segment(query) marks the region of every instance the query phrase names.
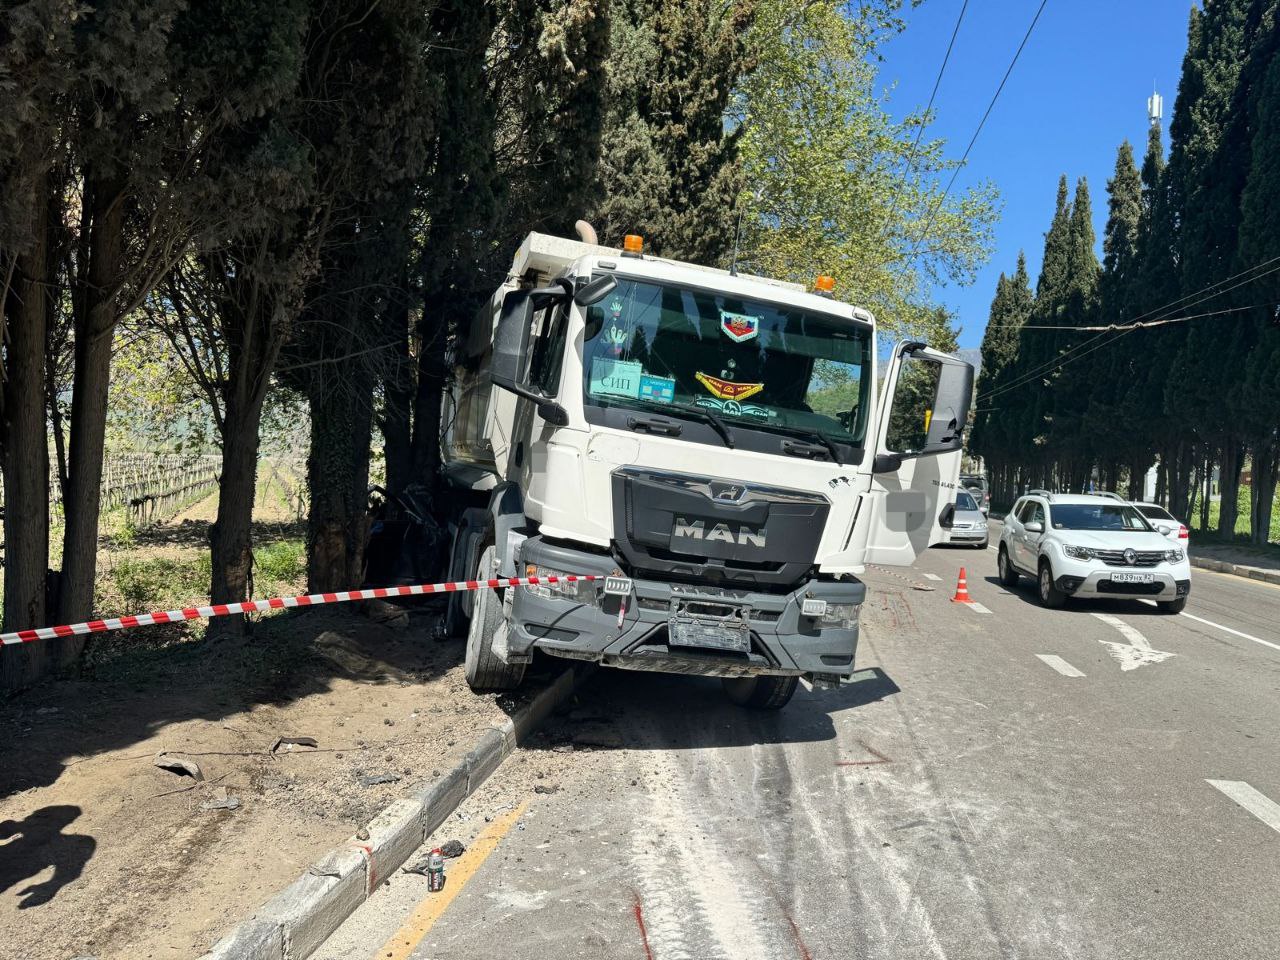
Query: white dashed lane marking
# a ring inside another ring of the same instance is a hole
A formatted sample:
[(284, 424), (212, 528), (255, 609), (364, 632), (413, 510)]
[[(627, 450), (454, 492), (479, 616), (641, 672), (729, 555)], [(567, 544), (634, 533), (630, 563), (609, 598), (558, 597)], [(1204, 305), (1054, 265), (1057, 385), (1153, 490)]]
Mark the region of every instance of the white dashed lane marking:
[(1245, 782), (1207, 779), (1206, 782), (1224, 794), (1275, 831), (1280, 832), (1280, 805), (1270, 799)]
[(930, 573), (925, 572), (921, 574), (926, 579), (934, 581), (941, 581), (942, 579), (940, 576)]
[(1066, 677), (1073, 678), (1084, 678), (1086, 675), (1082, 672), (1060, 657), (1053, 655), (1043, 655), (1037, 654), (1036, 657), (1060, 674)]
[(990, 614), (990, 610), (980, 603), (976, 601), (972, 601), (965, 605), (975, 612), (982, 614)]

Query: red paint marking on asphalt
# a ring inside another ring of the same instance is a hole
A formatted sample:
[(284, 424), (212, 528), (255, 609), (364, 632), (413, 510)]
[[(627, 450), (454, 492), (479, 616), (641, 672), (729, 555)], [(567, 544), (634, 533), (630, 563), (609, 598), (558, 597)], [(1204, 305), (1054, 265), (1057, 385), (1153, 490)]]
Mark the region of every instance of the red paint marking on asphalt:
[(642, 942), (646, 960), (654, 960), (654, 956), (649, 943), (646, 926), (644, 921), (642, 903), (638, 892), (633, 890), (633, 911)]
[(859, 738), (856, 742), (877, 759), (866, 761), (836, 761), (836, 766), (844, 767), (847, 766), (869, 766), (890, 763), (891, 759)]
[(788, 909), (779, 902), (779, 906), (782, 907), (784, 916), (789, 925), (793, 940), (801, 960), (812, 960), (812, 955), (806, 945), (802, 937), (798, 926)]

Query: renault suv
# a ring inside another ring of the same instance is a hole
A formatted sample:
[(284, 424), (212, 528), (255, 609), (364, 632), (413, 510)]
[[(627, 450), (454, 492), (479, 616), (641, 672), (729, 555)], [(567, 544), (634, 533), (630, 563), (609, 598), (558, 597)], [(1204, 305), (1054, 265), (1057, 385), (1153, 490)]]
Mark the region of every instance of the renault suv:
[(1000, 536), (998, 563), (1000, 581), (1007, 587), (1015, 586), (1023, 574), (1036, 580), (1040, 601), (1047, 607), (1061, 607), (1069, 597), (1153, 599), (1162, 611), (1175, 614), (1184, 610), (1190, 591), (1190, 565), (1184, 548), (1170, 543), (1133, 505), (1113, 497), (1051, 494), (1045, 491), (1034, 491), (1018, 500), (1006, 518)]

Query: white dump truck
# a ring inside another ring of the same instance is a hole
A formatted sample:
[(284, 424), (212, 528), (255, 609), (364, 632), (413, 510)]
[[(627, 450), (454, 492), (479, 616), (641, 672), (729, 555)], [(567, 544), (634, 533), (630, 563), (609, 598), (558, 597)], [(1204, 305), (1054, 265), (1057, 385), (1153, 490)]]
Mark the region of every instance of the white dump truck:
[(972, 392), (973, 366), (913, 341), (882, 350), (870, 312), (832, 298), (830, 278), (819, 277), (815, 293), (793, 284), (644, 255), (642, 237), (628, 237), (623, 250), (599, 246), (584, 225), (582, 241), (531, 233), (517, 251), (511, 271), (459, 346), (445, 404), (442, 445), (448, 478), (469, 505), (456, 518), (449, 579), (594, 574), (605, 580), (454, 595), (445, 628), (467, 634), (466, 677), (474, 689), (505, 690), (518, 686), (535, 651), (611, 667), (720, 677), (731, 701), (767, 710), (785, 705), (802, 676), (821, 689), (835, 686), (853, 674), (865, 564), (906, 565), (932, 543), (943, 541), (960, 468), (961, 436)]

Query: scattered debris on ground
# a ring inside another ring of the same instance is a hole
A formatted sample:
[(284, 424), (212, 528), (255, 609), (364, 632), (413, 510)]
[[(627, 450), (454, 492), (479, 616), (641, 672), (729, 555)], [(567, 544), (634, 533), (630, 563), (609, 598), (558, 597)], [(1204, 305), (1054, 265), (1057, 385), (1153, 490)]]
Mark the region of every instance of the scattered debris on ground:
[[(40, 944), (26, 957), (59, 960), (87, 953), (102, 959), (196, 956), (324, 853), (359, 831), (390, 802), (448, 770), (489, 724), (503, 720), (505, 701), (471, 694), (461, 673), (461, 644), (433, 640), (434, 608), (410, 608), (408, 630), (374, 622), (351, 608), (323, 608), (262, 619), (246, 643), (210, 648), (184, 643), (126, 653), (96, 667), (91, 679), (45, 684), (0, 706), (0, 823), (9, 839), (0, 849), (23, 862), (3, 872), (10, 885), (0, 893), (0, 944)], [(47, 902), (27, 903), (20, 892), (30, 884), (49, 892)]]

